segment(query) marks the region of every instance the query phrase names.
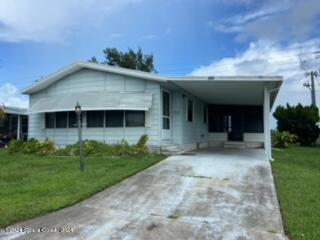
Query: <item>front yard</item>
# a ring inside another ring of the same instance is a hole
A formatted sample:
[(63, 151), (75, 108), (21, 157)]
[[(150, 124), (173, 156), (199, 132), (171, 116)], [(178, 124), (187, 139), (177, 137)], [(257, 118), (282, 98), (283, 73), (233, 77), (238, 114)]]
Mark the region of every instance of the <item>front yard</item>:
[(295, 146), (290, 146), (289, 148), (278, 151), (274, 150), (273, 155), (275, 160), (272, 164), (278, 195), (281, 207), (286, 233), (292, 240), (299, 239), (317, 240), (320, 239), (320, 148), (303, 147)]
[(164, 155), (147, 154), (131, 157), (92, 157), (85, 159), (85, 172), (80, 174), (79, 165), (79, 159), (74, 157), (42, 157), (31, 155), (21, 155), (23, 154), (10, 155), (7, 151), (1, 150), (0, 156), (0, 227), (48, 213), (56, 210), (76, 203), (123, 180), (124, 179), (164, 159)]

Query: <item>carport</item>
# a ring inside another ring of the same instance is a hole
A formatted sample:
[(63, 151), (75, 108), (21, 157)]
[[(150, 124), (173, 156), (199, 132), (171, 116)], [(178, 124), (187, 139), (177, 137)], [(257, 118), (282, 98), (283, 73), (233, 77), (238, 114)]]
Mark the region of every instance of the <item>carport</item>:
[(175, 86), (197, 97), (208, 104), (208, 109), (209, 137), (215, 145), (220, 146), (222, 142), (230, 142), (230, 144), (239, 143), (246, 144), (247, 147), (258, 147), (260, 142), (262, 147), (265, 149), (265, 159), (272, 159), (271, 150), (271, 138), (269, 122), (269, 115), (279, 89), (282, 83), (282, 77), (278, 76), (267, 77), (265, 76), (243, 76), (241, 77), (207, 77), (175, 78), (170, 80)]

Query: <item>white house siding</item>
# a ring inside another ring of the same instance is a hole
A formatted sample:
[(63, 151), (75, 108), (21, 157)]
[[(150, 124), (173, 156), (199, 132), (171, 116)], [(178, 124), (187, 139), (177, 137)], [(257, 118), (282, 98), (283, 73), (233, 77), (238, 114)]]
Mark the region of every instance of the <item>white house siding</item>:
[[(203, 118), (203, 109), (206, 104), (191, 95), (178, 91), (174, 91), (172, 94), (172, 143), (185, 146), (186, 149), (190, 148), (191, 149), (196, 147), (198, 142), (202, 146), (206, 146), (208, 142), (208, 128), (207, 123), (204, 123)], [(188, 98), (194, 102), (194, 107), (193, 122), (187, 122), (187, 116), (186, 103)]]
[[(243, 137), (243, 141), (246, 145), (246, 147), (251, 148), (259, 148), (263, 147), (264, 137), (264, 133), (248, 133), (244, 132)], [(224, 132), (212, 132), (210, 133), (209, 134), (209, 146), (212, 147), (223, 147), (224, 143), (228, 141), (228, 133)]]
[[(79, 92), (96, 91), (115, 92), (123, 91), (128, 92), (144, 92), (153, 93), (152, 107), (146, 113), (146, 127), (109, 128), (88, 128), (83, 125), (83, 139), (93, 139), (110, 143), (116, 143), (125, 138), (130, 144), (137, 142), (141, 135), (148, 134), (150, 146), (160, 146), (160, 87), (158, 83), (141, 79), (133, 78), (115, 74), (86, 69), (82, 69), (66, 77), (51, 85), (46, 89), (37, 93), (30, 95), (30, 105), (44, 97), (59, 96), (57, 95)], [(44, 113), (37, 113), (29, 115), (29, 138), (34, 138), (41, 139), (50, 138), (58, 145), (63, 146), (77, 142), (77, 129), (72, 128), (60, 129), (45, 129), (44, 117)], [(75, 104), (78, 100), (81, 106), (81, 99), (75, 99)], [(86, 123), (84, 112), (84, 123)]]

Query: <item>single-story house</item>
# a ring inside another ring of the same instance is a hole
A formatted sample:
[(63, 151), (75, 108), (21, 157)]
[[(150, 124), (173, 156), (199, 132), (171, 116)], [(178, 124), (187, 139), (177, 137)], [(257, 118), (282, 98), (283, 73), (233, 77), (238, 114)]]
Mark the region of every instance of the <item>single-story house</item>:
[(23, 108), (14, 107), (8, 106), (1, 106), (1, 110), (4, 111), (5, 115), (5, 119), (0, 119), (0, 139), (4, 138), (13, 139), (22, 139), (26, 140), (28, 136), (28, 118), (27, 109)]
[(29, 138), (45, 139), (50, 138), (58, 145), (63, 146), (77, 142), (76, 116), (74, 110), (77, 101), (81, 105), (83, 112), (82, 116), (83, 138), (101, 141), (108, 143), (117, 143), (124, 139), (131, 143), (136, 143), (142, 134), (148, 134), (150, 148), (160, 150), (176, 150), (180, 151), (209, 146), (216, 147), (265, 147), (266, 159), (271, 159), (271, 153), (269, 121), (269, 114), (282, 82), (282, 76), (243, 76), (221, 77), (216, 76), (200, 77), (164, 77), (156, 74), (86, 62), (77, 62), (54, 73), (24, 90), (23, 93), (29, 95)]

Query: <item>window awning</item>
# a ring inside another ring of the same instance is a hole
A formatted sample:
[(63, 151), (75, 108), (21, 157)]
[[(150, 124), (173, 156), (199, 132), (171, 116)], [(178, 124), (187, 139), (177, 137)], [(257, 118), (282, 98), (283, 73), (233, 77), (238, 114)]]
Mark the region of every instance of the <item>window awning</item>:
[(33, 103), (28, 113), (54, 112), (65, 111), (74, 111), (75, 106), (78, 101), (83, 111), (94, 110), (142, 110), (147, 111), (151, 107), (152, 103), (152, 94), (148, 93), (124, 92), (85, 92), (83, 93), (70, 93), (63, 95), (59, 95), (52, 97), (40, 98), (37, 102)]

